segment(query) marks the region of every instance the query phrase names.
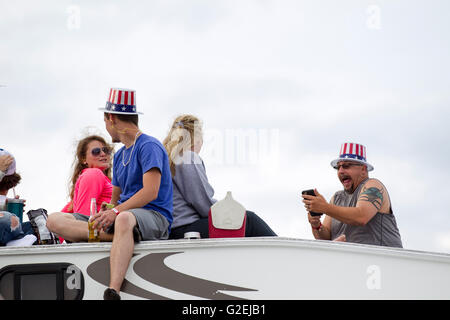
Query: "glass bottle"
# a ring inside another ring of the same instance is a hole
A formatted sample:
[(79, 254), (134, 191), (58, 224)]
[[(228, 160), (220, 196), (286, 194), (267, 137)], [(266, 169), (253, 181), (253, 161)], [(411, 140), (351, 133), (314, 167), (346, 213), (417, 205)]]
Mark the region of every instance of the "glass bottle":
[(90, 210), (90, 215), (88, 223), (89, 233), (88, 238), (88, 242), (99, 242), (100, 240), (99, 235), (99, 231), (98, 229), (94, 229), (93, 225), (94, 225), (93, 217), (97, 212), (96, 199), (94, 198), (91, 199)]

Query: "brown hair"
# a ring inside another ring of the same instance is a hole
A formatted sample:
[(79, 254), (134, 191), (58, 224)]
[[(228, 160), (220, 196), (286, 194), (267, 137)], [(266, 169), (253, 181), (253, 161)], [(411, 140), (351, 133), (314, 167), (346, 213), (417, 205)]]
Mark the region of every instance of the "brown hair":
[(187, 149), (190, 150), (194, 145), (195, 140), (198, 136), (202, 135), (202, 124), (200, 120), (196, 117), (192, 115), (181, 115), (176, 117), (172, 125), (166, 138), (164, 139), (163, 144), (168, 154), (171, 172), (173, 177), (175, 174), (175, 164), (174, 159), (183, 155), (183, 151)]
[[(128, 115), (122, 114), (114, 114), (117, 118), (119, 120), (125, 122), (133, 123), (134, 125), (138, 126), (138, 121), (139, 119), (137, 114)], [(109, 116), (108, 116), (110, 113), (105, 112), (104, 115), (106, 119), (109, 119)]]
[(15, 173), (14, 174), (6, 176), (4, 176), (0, 183), (0, 191), (7, 191), (12, 188), (13, 188), (18, 185), (21, 180), (21, 176), (19, 174)]
[[(88, 144), (93, 141), (97, 141), (101, 143), (112, 150), (114, 149), (107, 143), (103, 137), (96, 135), (90, 135), (79, 141), (76, 152), (76, 156), (73, 163), (73, 172), (72, 176), (70, 180), (70, 199), (73, 200), (74, 193), (76, 181), (77, 181), (83, 169), (85, 169), (88, 167), (85, 163)], [(111, 166), (103, 172), (107, 177), (111, 179)]]

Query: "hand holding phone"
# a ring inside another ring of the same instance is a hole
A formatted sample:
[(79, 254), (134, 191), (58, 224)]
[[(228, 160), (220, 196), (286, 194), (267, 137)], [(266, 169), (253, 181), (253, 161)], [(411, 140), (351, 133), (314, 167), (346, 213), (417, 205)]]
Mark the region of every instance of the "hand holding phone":
[[(302, 195), (305, 194), (305, 195), (316, 196), (314, 191), (313, 189), (310, 189), (302, 191)], [(311, 216), (321, 216), (322, 214), (323, 213), (314, 212), (310, 211)]]

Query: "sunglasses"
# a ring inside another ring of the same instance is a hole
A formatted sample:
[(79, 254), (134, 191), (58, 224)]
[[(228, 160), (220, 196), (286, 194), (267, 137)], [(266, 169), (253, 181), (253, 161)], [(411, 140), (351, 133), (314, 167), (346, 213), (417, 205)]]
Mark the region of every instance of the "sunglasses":
[(342, 167), (344, 169), (348, 169), (353, 166), (361, 166), (364, 164), (354, 163), (342, 163), (344, 164), (339, 164), (334, 167), (337, 171), (338, 170)]
[(91, 154), (94, 156), (99, 156), (101, 153), (102, 150), (106, 155), (110, 155), (111, 153), (111, 149), (107, 147), (101, 147), (103, 148), (96, 147), (98, 148), (95, 148), (91, 150)]

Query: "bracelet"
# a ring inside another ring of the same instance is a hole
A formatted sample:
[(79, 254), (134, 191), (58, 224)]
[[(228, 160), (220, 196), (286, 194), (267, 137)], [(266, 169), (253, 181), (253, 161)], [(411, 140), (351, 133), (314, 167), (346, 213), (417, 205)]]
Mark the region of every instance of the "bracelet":
[(313, 226), (311, 227), (315, 230), (320, 230), (321, 226), (322, 228), (322, 224), (321, 221), (318, 227), (313, 227)]
[(115, 215), (118, 215), (120, 212), (118, 209), (114, 208), (110, 209), (117, 214)]

